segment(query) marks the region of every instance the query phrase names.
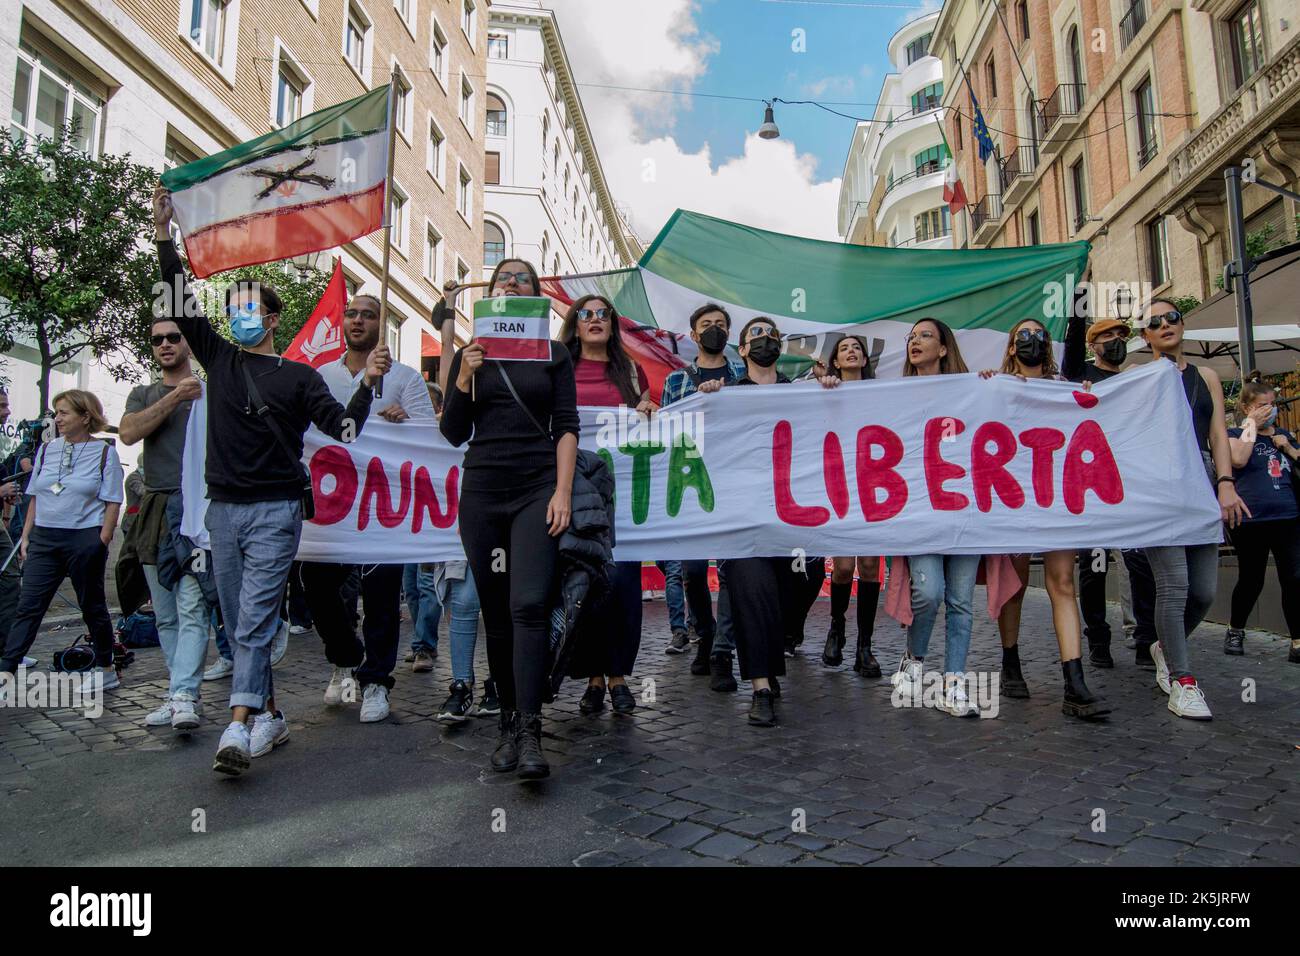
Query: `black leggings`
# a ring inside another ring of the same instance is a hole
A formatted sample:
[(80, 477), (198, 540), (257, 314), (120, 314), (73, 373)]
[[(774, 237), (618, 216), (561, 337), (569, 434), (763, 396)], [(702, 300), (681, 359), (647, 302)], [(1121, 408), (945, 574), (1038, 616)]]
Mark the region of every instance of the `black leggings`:
[(558, 539), (549, 535), (546, 520), (547, 507), (555, 489), (553, 482), (513, 492), (464, 490), (460, 500), (460, 534), (478, 592), (485, 629), (489, 665), (503, 709), (540, 714), (548, 655), (549, 601), (555, 589), (558, 564)]
[(568, 675), (575, 678), (627, 676), (632, 674), (641, 641), (642, 615), (641, 562), (617, 562), (610, 581), (611, 592), (599, 606), (585, 610), (579, 619), (575, 635), (577, 642)]
[(1269, 553), (1274, 557), (1280, 587), (1283, 612), (1292, 640), (1300, 636), (1300, 522), (1296, 519), (1247, 521), (1231, 531), (1231, 539), (1237, 553), (1239, 577), (1231, 598), (1231, 628), (1244, 629), (1263, 588)]

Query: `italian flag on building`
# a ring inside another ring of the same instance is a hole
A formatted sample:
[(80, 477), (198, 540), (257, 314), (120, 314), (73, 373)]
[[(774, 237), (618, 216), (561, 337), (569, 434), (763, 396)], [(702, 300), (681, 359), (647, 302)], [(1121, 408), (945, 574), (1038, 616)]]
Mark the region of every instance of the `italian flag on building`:
[(191, 269), (198, 279), (233, 268), (287, 258), (340, 245), (383, 227), (388, 145), (388, 85), (353, 99), (311, 114), (283, 128), (211, 156), (166, 172), (161, 181), (169, 189)]

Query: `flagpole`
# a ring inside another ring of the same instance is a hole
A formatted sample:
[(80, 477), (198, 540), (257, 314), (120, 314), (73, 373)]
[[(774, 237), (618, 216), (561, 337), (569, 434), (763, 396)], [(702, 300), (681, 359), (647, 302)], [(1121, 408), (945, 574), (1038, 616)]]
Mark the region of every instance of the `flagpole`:
[[(973, 88), (964, 65), (959, 57), (953, 56), (964, 79), (972, 107), (972, 136), (975, 136), (974, 111), (978, 109)], [(970, 210), (970, 202), (965, 205), (968, 221), (968, 243), (973, 242), (973, 219)]]
[[(384, 236), (382, 256), (379, 328), (381, 345), (386, 339), (386, 323), (388, 307), (387, 299), (389, 287), (393, 200), (392, 192), (394, 171), (396, 126), (395, 117), (396, 101), (395, 92), (398, 74), (395, 66), (390, 78), (388, 96), (388, 137), (386, 162)], [(379, 376), (374, 385), (373, 391), (375, 398), (381, 398), (383, 390), (383, 376)]]

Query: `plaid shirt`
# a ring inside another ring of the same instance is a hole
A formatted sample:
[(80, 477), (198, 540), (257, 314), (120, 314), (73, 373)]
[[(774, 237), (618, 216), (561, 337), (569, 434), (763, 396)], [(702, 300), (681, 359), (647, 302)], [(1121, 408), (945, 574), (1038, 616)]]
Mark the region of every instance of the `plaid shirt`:
[[(695, 383), (685, 369), (676, 369), (666, 377), (662, 390), (660, 407), (665, 407), (690, 395), (697, 391)], [(723, 385), (730, 385), (747, 373), (744, 364), (728, 357), (727, 362), (727, 373), (723, 380)], [(687, 367), (697, 375), (701, 372), (697, 363), (693, 362)]]

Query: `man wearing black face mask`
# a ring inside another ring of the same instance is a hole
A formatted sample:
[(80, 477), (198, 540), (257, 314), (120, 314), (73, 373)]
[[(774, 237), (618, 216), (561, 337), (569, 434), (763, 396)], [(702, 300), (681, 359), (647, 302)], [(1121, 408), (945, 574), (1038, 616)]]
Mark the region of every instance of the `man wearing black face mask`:
[[(1118, 318), (1103, 318), (1085, 327), (1085, 321), (1081, 316), (1072, 319), (1068, 328), (1062, 367), (1064, 377), (1075, 382), (1099, 383), (1119, 374), (1127, 355), (1127, 341), (1131, 334), (1130, 326)], [(1079, 550), (1079, 598), (1091, 665), (1103, 668), (1114, 667), (1114, 662), (1110, 651), (1111, 631), (1106, 618), (1106, 589), (1108, 556), (1104, 548)], [(1149, 648), (1156, 639), (1154, 624), (1155, 584), (1149, 564), (1142, 549), (1120, 551), (1129, 580), (1135, 621), (1136, 665), (1154, 667)], [(1094, 353), (1094, 363), (1084, 363), (1084, 342)]]

